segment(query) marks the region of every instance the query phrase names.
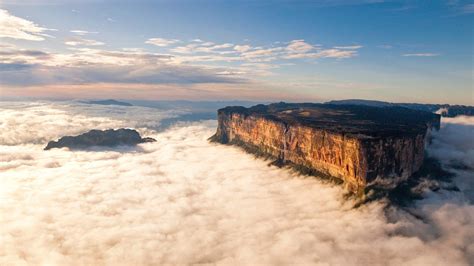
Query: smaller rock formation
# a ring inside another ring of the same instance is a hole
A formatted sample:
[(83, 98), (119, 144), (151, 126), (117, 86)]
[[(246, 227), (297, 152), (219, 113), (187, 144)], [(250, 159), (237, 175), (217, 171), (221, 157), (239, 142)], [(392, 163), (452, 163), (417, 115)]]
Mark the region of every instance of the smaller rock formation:
[(44, 149), (45, 150), (49, 150), (53, 148), (58, 148), (67, 147), (73, 149), (81, 149), (96, 146), (114, 147), (117, 146), (131, 146), (136, 145), (140, 143), (151, 142), (155, 142), (156, 140), (152, 138), (142, 138), (139, 133), (135, 130), (131, 129), (122, 129), (124, 128), (115, 130), (114, 129), (102, 130), (92, 130), (86, 133), (76, 136), (65, 136), (61, 138), (57, 141), (50, 141)]

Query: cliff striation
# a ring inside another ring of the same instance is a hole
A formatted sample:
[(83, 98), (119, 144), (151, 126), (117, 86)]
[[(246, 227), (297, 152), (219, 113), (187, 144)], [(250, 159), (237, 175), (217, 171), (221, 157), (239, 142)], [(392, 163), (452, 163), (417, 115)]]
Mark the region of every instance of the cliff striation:
[(370, 184), (393, 186), (405, 180), (420, 168), (423, 162), (426, 136), (432, 128), (439, 129), (440, 115), (398, 107), (388, 107), (384, 108), (350, 105), (310, 104), (311, 103), (297, 104), (278, 103), (267, 105), (258, 105), (250, 108), (238, 107), (228, 107), (218, 110), (218, 128), (211, 140), (221, 143), (239, 145), (255, 153), (273, 158), (282, 164), (286, 164), (318, 174), (331, 176), (343, 181), (348, 189), (353, 192), (363, 191)]

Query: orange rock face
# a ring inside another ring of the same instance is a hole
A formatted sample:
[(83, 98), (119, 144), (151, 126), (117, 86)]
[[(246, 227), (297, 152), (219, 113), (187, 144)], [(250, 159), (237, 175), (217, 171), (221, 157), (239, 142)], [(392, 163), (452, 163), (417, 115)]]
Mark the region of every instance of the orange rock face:
[[(301, 115), (307, 118), (309, 113), (315, 114), (314, 110), (307, 111), (308, 107), (301, 107), (295, 106), (253, 111), (249, 109), (221, 109), (218, 113), (218, 129), (212, 140), (222, 143), (235, 144), (249, 148), (255, 152), (262, 154), (292, 165), (301, 166), (342, 180), (350, 191), (357, 192), (362, 190), (368, 185), (374, 183), (393, 185), (405, 180), (420, 168), (423, 162), (426, 132), (431, 128), (433, 120), (436, 124), (436, 118), (426, 120), (426, 124), (420, 126), (420, 130), (410, 130), (406, 132), (400, 132), (389, 130), (380, 136), (373, 130), (368, 131), (359, 125), (354, 129), (341, 122), (342, 128), (319, 126), (317, 122), (322, 120), (320, 116), (317, 121), (300, 120), (297, 116)], [(286, 116), (295, 111), (298, 115)], [(322, 112), (318, 109), (318, 113), (323, 115), (327, 111)], [(335, 110), (331, 110), (330, 114), (334, 115)]]

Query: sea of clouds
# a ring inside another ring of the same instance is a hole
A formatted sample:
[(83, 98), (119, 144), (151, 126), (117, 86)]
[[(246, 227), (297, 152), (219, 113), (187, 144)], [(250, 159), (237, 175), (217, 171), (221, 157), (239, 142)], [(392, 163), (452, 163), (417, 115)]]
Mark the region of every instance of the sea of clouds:
[[(90, 105), (73, 102), (1, 102), (0, 107), (0, 265), (148, 265), (209, 263), (239, 265), (286, 265), (290, 264), (327, 265), (474, 265), (474, 208), (473, 204), (474, 154), (474, 119), (469, 117), (443, 118), (442, 129), (436, 133), (428, 151), (430, 155), (439, 159), (445, 168), (456, 173), (455, 181), (461, 191), (427, 192), (424, 199), (407, 208), (387, 207), (384, 200), (377, 201), (355, 208), (352, 200), (344, 199), (342, 187), (326, 183), (313, 177), (301, 176), (287, 169), (279, 169), (234, 147), (210, 143), (206, 139), (215, 132), (216, 120), (182, 123), (159, 131), (160, 120), (179, 116), (183, 110), (162, 110), (152, 108)], [(141, 144), (136, 148), (78, 151), (64, 149), (42, 150), (47, 142), (65, 135), (74, 135), (93, 129), (120, 128), (134, 127), (145, 137), (154, 137), (158, 142)]]

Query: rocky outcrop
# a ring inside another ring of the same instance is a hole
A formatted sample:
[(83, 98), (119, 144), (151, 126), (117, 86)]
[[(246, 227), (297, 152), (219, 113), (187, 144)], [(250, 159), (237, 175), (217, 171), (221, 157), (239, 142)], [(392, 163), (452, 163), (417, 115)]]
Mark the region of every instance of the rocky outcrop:
[(218, 128), (211, 140), (221, 143), (239, 145), (255, 153), (271, 157), (281, 163), (308, 170), (314, 174), (335, 177), (343, 181), (350, 191), (358, 192), (373, 184), (392, 186), (405, 180), (420, 168), (423, 162), (425, 140), (431, 128), (439, 128), (440, 115), (398, 107), (376, 108), (378, 107), (319, 104), (293, 104), (279, 103), (267, 105), (258, 105), (250, 108), (238, 107), (228, 107), (218, 110)]
[(111, 129), (107, 130), (92, 130), (86, 133), (76, 136), (66, 136), (61, 138), (57, 141), (50, 141), (44, 149), (45, 150), (49, 150), (53, 148), (58, 148), (67, 147), (73, 149), (81, 149), (96, 146), (114, 147), (117, 146), (129, 146), (147, 142), (155, 142), (156, 140), (152, 138), (142, 138), (139, 133), (135, 130), (131, 129)]

